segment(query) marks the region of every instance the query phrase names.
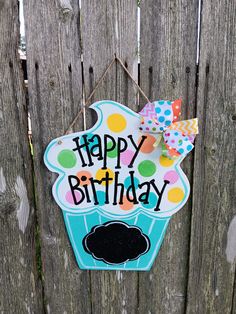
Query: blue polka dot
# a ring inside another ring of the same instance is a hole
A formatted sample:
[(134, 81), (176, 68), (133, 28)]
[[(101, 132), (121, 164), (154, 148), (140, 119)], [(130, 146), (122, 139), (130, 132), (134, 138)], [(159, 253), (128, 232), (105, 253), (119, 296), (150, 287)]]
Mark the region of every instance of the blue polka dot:
[(145, 208), (150, 209), (154, 208), (157, 204), (157, 202), (158, 198), (157, 198), (156, 194), (155, 194), (151, 192), (149, 195), (148, 202), (148, 204), (141, 203), (143, 204), (141, 205)]
[(187, 148), (188, 151), (191, 151), (192, 149), (192, 145), (188, 145)]
[(183, 139), (186, 141), (188, 141), (189, 140), (187, 136), (186, 138)]
[(155, 109), (156, 113), (160, 113), (161, 111), (160, 107), (156, 107)]
[(163, 131), (165, 129), (162, 127), (160, 127), (160, 130)]
[(174, 135), (177, 136), (180, 134), (177, 132), (175, 132)]
[(171, 105), (171, 101), (169, 101), (165, 102), (169, 105)]
[(162, 122), (161, 123), (165, 121), (165, 117), (164, 116), (160, 116), (158, 120), (160, 121), (158, 122)]
[(99, 205), (105, 205), (105, 192), (101, 191), (97, 191), (97, 195), (96, 193)]
[[(124, 185), (126, 189), (131, 185), (131, 179), (129, 175), (128, 178), (127, 176), (124, 182)], [(135, 176), (134, 178), (134, 185), (137, 190), (139, 182), (139, 181)]]
[(184, 149), (182, 148), (181, 148), (177, 151), (181, 154), (185, 153), (184, 152)]
[[(94, 137), (92, 142), (90, 142), (90, 141), (94, 135), (95, 134), (89, 133), (88, 133), (86, 138), (86, 135), (82, 135), (82, 137), (80, 139), (80, 145), (83, 146), (81, 145), (85, 144), (85, 139), (87, 140), (89, 149), (90, 151), (91, 149), (94, 145), (99, 145), (97, 144), (99, 144), (98, 141), (98, 137), (96, 136)], [(93, 149), (93, 152), (97, 150), (99, 148), (96, 148), (96, 146), (95, 147), (95, 149)], [(84, 146), (83, 149), (86, 150), (86, 146)]]
[(153, 122), (150, 120), (147, 122), (150, 124)]
[(159, 102), (158, 100), (159, 105), (162, 105), (166, 102), (164, 100), (160, 100)]
[(165, 110), (164, 114), (167, 116), (169, 116), (171, 113), (171, 111), (169, 110)]
[(170, 119), (169, 121), (168, 119), (165, 123), (166, 126), (169, 126), (171, 123)]

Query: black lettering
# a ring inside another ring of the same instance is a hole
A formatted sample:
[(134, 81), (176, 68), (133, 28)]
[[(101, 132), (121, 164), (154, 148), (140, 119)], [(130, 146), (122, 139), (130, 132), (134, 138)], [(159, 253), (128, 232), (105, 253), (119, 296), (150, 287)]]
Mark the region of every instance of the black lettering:
[[(129, 187), (127, 188), (126, 197), (128, 201), (133, 202), (133, 204), (138, 204), (138, 202), (136, 192), (136, 188), (134, 182), (134, 171), (130, 171), (129, 173), (130, 175), (130, 179), (131, 183)], [(130, 191), (132, 191), (133, 197), (132, 199), (130, 196)]]
[(118, 192), (118, 188), (120, 188), (119, 204), (123, 204), (124, 188), (124, 184), (119, 182), (118, 183), (119, 172), (115, 172), (114, 187), (114, 196), (113, 205), (117, 205)]
[[(83, 201), (85, 197), (84, 193), (80, 187), (79, 189), (80, 183), (80, 181), (77, 176), (71, 175), (69, 175), (68, 178), (68, 180), (72, 194), (75, 206), (76, 205), (78, 205), (83, 202)], [(80, 192), (82, 197), (81, 198), (79, 201), (77, 201), (75, 193), (75, 191), (79, 191)], [(75, 180), (76, 182), (74, 185), (72, 182), (72, 180)]]
[[(118, 137), (117, 146), (118, 155), (117, 158), (117, 164), (115, 168), (118, 169), (122, 168), (120, 166), (120, 157), (121, 153), (125, 151), (127, 149), (128, 145), (125, 139)], [(123, 146), (122, 144), (123, 142)]]
[(155, 184), (155, 180), (153, 178), (150, 182), (154, 189), (156, 193), (159, 197), (158, 196), (158, 201), (156, 206), (154, 210), (155, 211), (160, 211), (160, 208), (159, 208), (161, 201), (162, 197), (166, 187), (170, 182), (166, 180), (164, 180), (164, 184), (161, 190), (162, 191), (159, 191)]
[[(115, 139), (112, 136), (108, 135), (104, 135), (104, 150), (103, 165), (102, 169), (107, 169), (107, 155), (108, 155), (107, 153), (115, 149), (116, 145)], [(108, 143), (111, 143), (111, 146), (109, 147), (108, 148)], [(110, 142), (107, 141), (110, 140)]]
[(141, 202), (145, 204), (149, 204), (149, 200), (148, 202), (150, 191), (150, 184), (149, 182), (145, 182), (143, 183), (138, 185), (139, 188), (142, 189), (142, 187), (146, 185), (147, 186), (147, 190), (145, 192), (141, 193), (138, 199), (139, 199), (139, 202)]
[(129, 165), (127, 166), (130, 168), (134, 167), (133, 166), (133, 164), (138, 155), (139, 152), (144, 142), (147, 137), (148, 136), (145, 136), (143, 135), (141, 140), (139, 144), (138, 143), (138, 147), (132, 137), (132, 135), (129, 135), (128, 137), (131, 141), (131, 142), (135, 149), (135, 153)]

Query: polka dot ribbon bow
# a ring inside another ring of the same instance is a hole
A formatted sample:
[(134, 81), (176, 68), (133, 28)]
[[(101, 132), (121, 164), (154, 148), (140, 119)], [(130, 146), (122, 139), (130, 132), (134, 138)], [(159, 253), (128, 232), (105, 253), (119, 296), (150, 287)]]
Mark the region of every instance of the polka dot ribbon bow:
[(193, 142), (196, 134), (198, 134), (198, 118), (188, 120), (178, 121), (179, 117), (181, 113), (181, 98), (172, 102), (170, 101), (161, 100), (146, 104), (143, 109), (139, 112), (141, 121), (139, 129), (144, 132), (147, 133), (159, 134), (155, 143), (154, 146), (158, 146), (161, 141), (162, 147), (162, 155), (173, 159), (182, 156), (186, 155), (194, 148)]

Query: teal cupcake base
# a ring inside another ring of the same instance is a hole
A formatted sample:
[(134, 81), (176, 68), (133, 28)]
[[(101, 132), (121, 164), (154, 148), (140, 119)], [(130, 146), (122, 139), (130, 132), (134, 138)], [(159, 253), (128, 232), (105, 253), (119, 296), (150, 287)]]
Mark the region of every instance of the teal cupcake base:
[[(81, 269), (98, 270), (130, 270), (149, 271), (159, 250), (163, 240), (168, 223), (170, 218), (155, 218), (147, 213), (142, 211), (131, 217), (115, 219), (108, 216), (99, 210), (97, 209), (90, 212), (84, 213), (85, 214), (63, 212), (64, 219), (70, 240), (78, 265)], [(95, 258), (85, 250), (83, 243), (85, 237), (93, 230), (95, 226), (100, 226), (114, 221), (120, 222), (131, 227), (133, 226), (139, 229), (149, 241), (150, 245), (148, 250), (137, 258), (120, 264), (110, 264)]]

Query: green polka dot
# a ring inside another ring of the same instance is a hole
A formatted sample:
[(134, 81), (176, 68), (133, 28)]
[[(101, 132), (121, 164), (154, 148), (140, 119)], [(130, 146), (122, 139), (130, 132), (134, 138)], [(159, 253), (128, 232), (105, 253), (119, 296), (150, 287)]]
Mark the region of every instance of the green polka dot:
[(153, 175), (156, 171), (156, 166), (153, 161), (147, 160), (143, 160), (145, 161), (140, 162), (138, 166), (138, 170), (141, 176), (142, 175), (144, 177), (149, 177)]
[[(117, 157), (117, 147), (116, 147), (112, 150), (107, 152), (107, 156), (111, 158), (113, 158)], [(113, 145), (112, 141), (111, 143), (110, 141), (107, 145), (107, 148), (110, 149)]]
[(76, 164), (76, 157), (75, 153), (71, 150), (67, 149), (63, 150), (58, 154), (58, 155), (57, 159), (60, 165), (64, 168), (73, 168)]

